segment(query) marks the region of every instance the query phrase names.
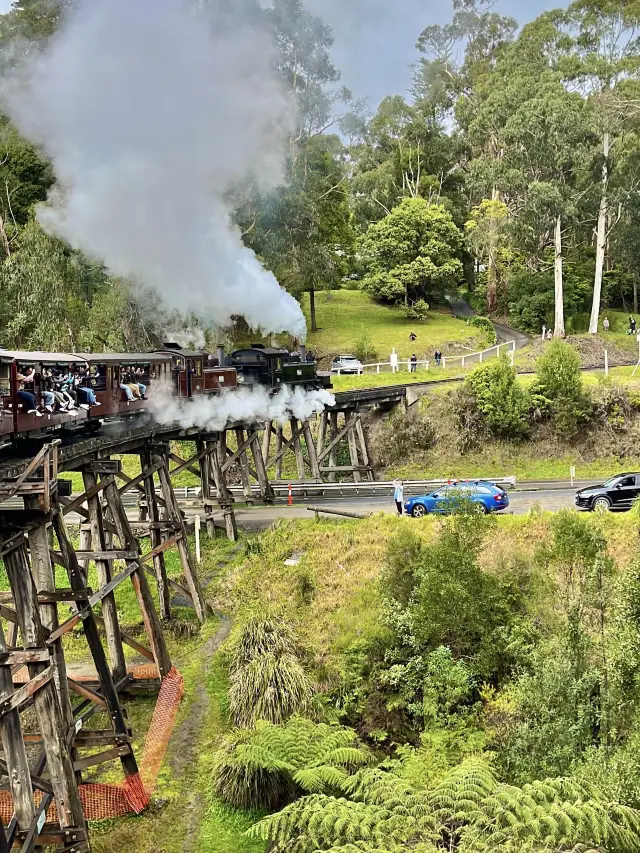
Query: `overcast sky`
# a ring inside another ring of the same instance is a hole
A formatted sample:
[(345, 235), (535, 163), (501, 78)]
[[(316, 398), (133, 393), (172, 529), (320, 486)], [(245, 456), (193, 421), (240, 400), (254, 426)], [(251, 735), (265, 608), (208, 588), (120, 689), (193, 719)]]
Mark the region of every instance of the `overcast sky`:
[[(419, 57), (414, 45), (422, 29), (430, 24), (447, 22), (451, 15), (451, 0), (306, 0), (309, 10), (317, 14), (333, 27), (335, 36), (334, 58), (343, 75), (343, 83), (351, 88), (357, 97), (369, 97), (375, 106), (386, 94), (405, 94), (410, 84), (410, 65)], [(505, 14), (512, 15), (522, 22), (533, 19), (541, 12), (565, 4), (562, 0), (497, 0), (495, 10)], [(9, 11), (12, 0), (0, 0), (0, 12)]]
[[(306, 0), (308, 9), (323, 18), (334, 30), (335, 39), (334, 58), (343, 75), (343, 83), (353, 90), (355, 97), (370, 97), (375, 106), (387, 94), (405, 94), (410, 84), (410, 66), (419, 56), (414, 46), (420, 33), (427, 25), (446, 23), (452, 16), (452, 0)], [(564, 0), (497, 0), (494, 10), (503, 14), (511, 15), (523, 23), (534, 18), (543, 11), (565, 5)]]

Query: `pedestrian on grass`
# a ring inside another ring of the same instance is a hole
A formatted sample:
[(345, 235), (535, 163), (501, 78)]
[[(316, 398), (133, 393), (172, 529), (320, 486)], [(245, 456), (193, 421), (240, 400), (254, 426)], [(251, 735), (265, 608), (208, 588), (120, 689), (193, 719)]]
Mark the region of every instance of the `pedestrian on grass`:
[(410, 371), (411, 373), (415, 373), (417, 369), (417, 356), (414, 352), (411, 357), (410, 362)]
[(394, 499), (396, 504), (398, 515), (402, 517), (403, 511), (403, 484), (401, 480), (396, 479), (393, 483), (394, 487)]
[(636, 333), (636, 321), (634, 317), (630, 316), (629, 320), (629, 324), (630, 332), (632, 335)]
[(416, 334), (412, 332), (409, 336), (409, 340), (414, 343), (417, 339), (417, 335)]
[(610, 323), (608, 319), (609, 318), (605, 316), (603, 323), (603, 329), (605, 333), (608, 333), (610, 328)]

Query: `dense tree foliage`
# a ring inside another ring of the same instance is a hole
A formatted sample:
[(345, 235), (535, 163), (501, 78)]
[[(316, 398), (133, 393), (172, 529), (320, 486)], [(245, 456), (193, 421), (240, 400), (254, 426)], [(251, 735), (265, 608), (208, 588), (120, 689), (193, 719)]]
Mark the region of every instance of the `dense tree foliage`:
[(386, 218), (370, 226), (363, 241), (363, 251), (367, 273), (362, 285), (377, 298), (391, 304), (402, 304), (408, 308), (420, 302), (442, 302), (447, 295), (455, 296), (462, 273), (462, 265), (455, 255), (459, 247), (459, 235), (451, 216), (443, 206), (430, 204), (421, 198), (404, 199)]
[[(590, 313), (589, 331), (597, 332), (602, 306), (637, 311), (640, 247), (636, 235), (640, 217), (639, 92), (640, 54), (635, 36), (639, 15), (633, 3), (612, 4), (601, 0), (576, 0), (565, 10), (549, 12), (519, 29), (515, 20), (498, 14), (487, 0), (454, 0), (451, 21), (415, 33), (421, 58), (415, 69), (411, 97), (389, 96), (372, 113), (340, 85), (340, 70), (331, 62), (332, 31), (299, 0), (277, 0), (266, 8), (247, 0), (247, 10), (272, 30), (278, 50), (276, 69), (297, 102), (297, 121), (289, 140), (286, 184), (265, 198), (249, 187), (238, 187), (235, 215), (246, 241), (295, 297), (310, 293), (312, 328), (316, 328), (314, 292), (358, 279), (376, 298), (422, 317), (431, 305), (467, 287), (473, 306), (512, 317), (512, 323), (536, 332), (543, 323), (559, 338), (576, 326), (576, 316)], [(54, 181), (50, 166), (4, 119), (0, 124), (0, 253), (15, 265), (28, 267), (11, 275), (29, 279), (29, 239), (20, 237)], [(72, 0), (16, 0), (10, 13), (0, 17), (0, 43), (42, 41), (53, 35)], [(126, 284), (102, 276), (104, 287), (82, 292), (77, 317), (106, 311), (111, 318), (119, 305), (127, 332), (121, 339), (142, 346), (162, 332), (162, 321), (150, 329), (132, 321), (132, 300), (122, 296)], [(77, 287), (70, 277), (67, 296), (49, 317), (49, 341), (67, 346), (70, 334), (62, 303), (73, 304)], [(8, 343), (30, 343), (21, 323), (0, 327), (0, 337)], [(41, 252), (36, 261), (44, 279), (60, 279), (60, 267), (47, 268)], [(90, 326), (82, 342), (89, 346), (106, 346)]]

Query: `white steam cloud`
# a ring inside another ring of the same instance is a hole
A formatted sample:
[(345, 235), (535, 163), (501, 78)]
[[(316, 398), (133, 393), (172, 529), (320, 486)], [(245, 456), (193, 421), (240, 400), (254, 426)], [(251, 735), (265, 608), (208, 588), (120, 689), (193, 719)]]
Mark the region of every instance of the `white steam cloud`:
[(304, 421), (335, 405), (335, 398), (325, 389), (312, 391), (299, 388), (292, 389), (286, 386), (273, 396), (263, 388), (258, 386), (252, 389), (244, 388), (226, 391), (217, 397), (193, 397), (187, 402), (172, 396), (171, 387), (155, 389), (150, 402), (150, 409), (156, 421), (164, 425), (180, 425), (183, 429), (198, 428), (213, 431), (220, 431), (234, 424), (250, 425), (270, 421), (283, 424), (292, 416)]
[(243, 315), (251, 327), (264, 333), (288, 332), (304, 340), (307, 325), (296, 301), (284, 291), (244, 242), (231, 217), (229, 193), (252, 182), (263, 192), (274, 188), (283, 180), (286, 142), (294, 122), (294, 109), (273, 68), (275, 46), (258, 18), (241, 11), (238, 0), (210, 0), (205, 5), (186, 0), (78, 0), (75, 9), (41, 55), (20, 64), (3, 86), (2, 105), (22, 132), (42, 148), (53, 163), (58, 182), (46, 205), (39, 206), (38, 219), (46, 230), (105, 263), (111, 273), (154, 288), (171, 308), (192, 313), (218, 326), (228, 325), (233, 315)]

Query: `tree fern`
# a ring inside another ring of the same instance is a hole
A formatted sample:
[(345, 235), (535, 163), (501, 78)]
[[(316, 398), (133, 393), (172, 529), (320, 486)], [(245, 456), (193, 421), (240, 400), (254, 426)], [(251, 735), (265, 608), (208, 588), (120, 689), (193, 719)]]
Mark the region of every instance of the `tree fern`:
[(473, 758), (453, 770), (431, 791), (420, 789), (393, 770), (366, 767), (343, 784), (346, 797), (340, 798), (319, 794), (302, 798), (252, 827), (249, 835), (272, 842), (274, 853), (371, 853), (384, 850), (388, 853), (428, 853), (443, 848), (460, 853), (590, 853), (606, 851), (633, 853), (640, 850), (640, 811), (605, 800), (597, 789), (570, 778), (550, 779), (519, 787), (501, 784), (485, 762)]
[(282, 726), (260, 721), (253, 730), (237, 730), (229, 736), (216, 757), (213, 776), (215, 792), (223, 799), (236, 807), (273, 809), (305, 793), (314, 794), (341, 791), (352, 773), (370, 761), (370, 753), (356, 744), (356, 735), (352, 730), (314, 723), (306, 719), (294, 717)]
[(290, 627), (280, 618), (253, 617), (245, 624), (236, 641), (232, 654), (229, 695), (230, 709), (236, 726), (251, 727), (259, 720), (267, 720), (274, 723), (282, 722), (305, 706), (311, 698), (311, 684), (299, 659), (293, 634)]

